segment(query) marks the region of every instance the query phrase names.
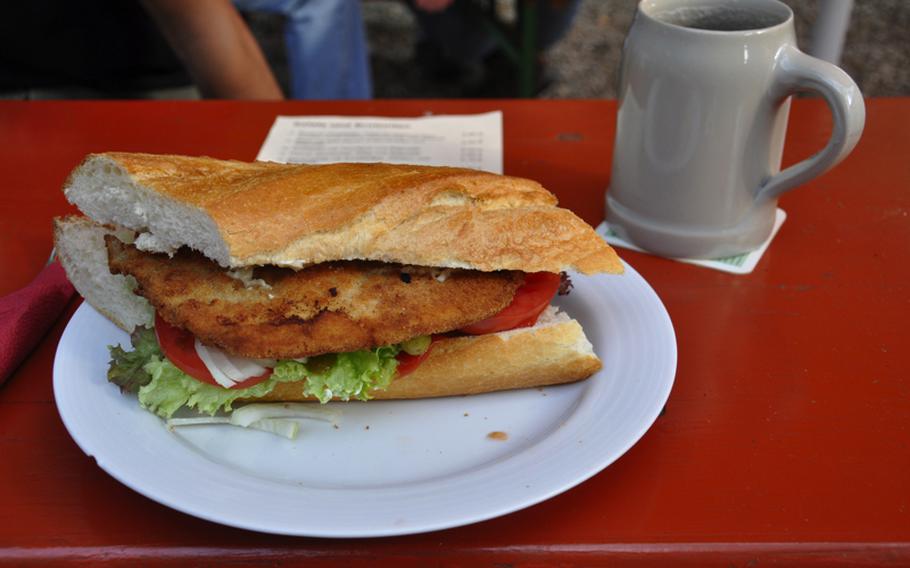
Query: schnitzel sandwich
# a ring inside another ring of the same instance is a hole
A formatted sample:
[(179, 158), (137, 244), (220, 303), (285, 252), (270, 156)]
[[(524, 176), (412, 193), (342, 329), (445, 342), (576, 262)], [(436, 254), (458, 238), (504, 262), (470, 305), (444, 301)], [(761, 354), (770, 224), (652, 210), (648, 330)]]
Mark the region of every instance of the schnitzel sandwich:
[(564, 273), (621, 273), (623, 266), (612, 249), (580, 218), (556, 205), (555, 197), (534, 181), (457, 168), (382, 164), (292, 165), (151, 154), (109, 153), (89, 155), (71, 174), (64, 187), (65, 197), (85, 214), (55, 220), (57, 253), (71, 281), (89, 304), (131, 335), (132, 349), (112, 346), (108, 380), (137, 395), (144, 408), (167, 418), (183, 407), (212, 414), (240, 401), (357, 400), (449, 396), (564, 383), (587, 378), (602, 366), (579, 323), (549, 305), (552, 298), (569, 284)]

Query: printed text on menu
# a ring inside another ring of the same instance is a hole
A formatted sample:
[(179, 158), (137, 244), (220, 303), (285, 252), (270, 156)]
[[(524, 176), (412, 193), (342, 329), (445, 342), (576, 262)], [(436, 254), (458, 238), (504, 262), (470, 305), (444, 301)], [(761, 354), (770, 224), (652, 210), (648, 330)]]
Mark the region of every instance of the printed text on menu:
[(413, 118), (351, 117), (333, 116), (278, 116), (256, 158), (260, 160), (290, 163), (377, 162), (456, 166), (502, 173), (502, 118), (501, 111), (475, 115), (444, 115)]

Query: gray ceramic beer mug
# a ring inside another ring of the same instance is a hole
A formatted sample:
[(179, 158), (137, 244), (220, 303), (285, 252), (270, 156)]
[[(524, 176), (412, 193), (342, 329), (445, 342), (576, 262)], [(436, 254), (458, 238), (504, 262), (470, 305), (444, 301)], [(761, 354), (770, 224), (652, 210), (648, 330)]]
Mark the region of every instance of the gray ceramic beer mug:
[[(771, 233), (778, 196), (828, 170), (846, 156), (857, 143), (865, 123), (865, 109), (861, 94), (849, 76), (837, 67), (797, 50), (791, 9), (776, 0), (642, 0), (624, 45), (617, 127), (610, 186), (606, 197), (607, 221), (620, 236), (646, 250), (669, 257), (714, 258), (742, 253), (758, 247)], [(780, 172), (780, 167), (791, 96), (799, 90), (820, 93), (833, 113), (833, 132), (827, 145), (819, 153)]]

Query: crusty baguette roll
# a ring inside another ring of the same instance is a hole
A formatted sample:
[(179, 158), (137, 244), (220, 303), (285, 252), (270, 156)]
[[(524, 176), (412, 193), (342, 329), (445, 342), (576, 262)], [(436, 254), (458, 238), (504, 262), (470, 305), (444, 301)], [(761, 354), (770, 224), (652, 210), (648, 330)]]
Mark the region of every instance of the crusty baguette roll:
[[(108, 255), (104, 240), (105, 234), (115, 234), (113, 230), (97, 224), (83, 217), (72, 216), (54, 220), (55, 245), (58, 257), (70, 281), (87, 302), (122, 329), (130, 333), (138, 326), (152, 327), (154, 315), (153, 307), (145, 298), (133, 293), (136, 282), (130, 277), (111, 274), (108, 264)], [(129, 235), (120, 235), (125, 239)]]
[[(485, 271), (507, 270), (536, 271), (622, 272), (622, 265), (614, 251), (585, 223), (568, 210), (557, 208), (555, 197), (533, 181), (456, 168), (379, 164), (285, 165), (144, 154), (107, 153), (88, 156), (65, 183), (65, 195), (91, 219), (72, 217), (55, 221), (55, 238), (61, 261), (75, 287), (90, 304), (126, 331), (153, 324), (154, 313), (148, 301), (133, 293), (135, 280), (110, 273), (104, 235), (117, 232), (118, 238), (150, 252), (171, 252), (188, 245), (228, 269), (259, 265), (299, 267), (324, 261), (365, 259), (423, 266), (462, 268)], [(462, 395), (571, 382), (588, 377), (602, 367), (579, 323), (551, 307), (533, 327), (486, 335), (438, 339), (426, 360), (412, 373), (394, 380), (387, 390), (371, 393), (376, 399), (404, 399)], [(264, 400), (285, 401), (304, 400), (300, 383), (281, 383)]]
[[(387, 390), (372, 392), (375, 399), (406, 399), (461, 395), (566, 383), (586, 378), (601, 368), (601, 363), (578, 322), (550, 306), (535, 326), (473, 337), (444, 338), (437, 341), (428, 357), (416, 370), (402, 378), (395, 378)], [(129, 278), (109, 273), (104, 235), (113, 234), (112, 230), (81, 217), (68, 217), (55, 220), (55, 238), (58, 255), (73, 285), (89, 304), (127, 332), (132, 332), (136, 326), (153, 326), (153, 311), (148, 301), (132, 292), (133, 284)], [(256, 401), (290, 401), (304, 400), (300, 383), (280, 383), (270, 394)]]
[[(550, 306), (535, 326), (486, 335), (445, 338), (436, 341), (427, 359), (411, 373), (401, 378), (395, 378), (387, 389), (372, 391), (371, 396), (376, 399), (410, 399), (472, 394), (567, 383), (587, 378), (601, 368), (601, 363), (578, 322)], [(272, 392), (256, 401), (294, 401), (313, 400), (302, 395), (301, 384), (293, 383), (278, 383)]]
[(63, 190), (69, 200), (95, 221), (139, 231), (136, 246), (144, 250), (169, 253), (186, 244), (226, 267), (270, 265), (298, 267), (323, 261), (364, 259), (427, 266), (495, 270), (607, 272), (620, 273), (623, 267), (615, 253), (586, 223), (569, 211), (556, 207), (556, 198), (534, 181), (458, 168), (380, 164), (291, 165), (261, 162), (251, 163), (169, 155), (109, 153), (89, 155), (68, 179)]

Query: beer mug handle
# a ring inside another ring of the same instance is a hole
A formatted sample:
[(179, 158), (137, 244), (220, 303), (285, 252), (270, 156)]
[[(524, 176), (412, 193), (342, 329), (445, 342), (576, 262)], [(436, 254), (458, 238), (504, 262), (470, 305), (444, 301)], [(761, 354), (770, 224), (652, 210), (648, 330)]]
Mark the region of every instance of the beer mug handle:
[(857, 143), (863, 130), (865, 121), (865, 107), (861, 92), (853, 80), (843, 71), (835, 65), (808, 55), (790, 45), (782, 47), (777, 57), (775, 73), (776, 83), (770, 96), (781, 100), (799, 91), (817, 92), (825, 99), (833, 115), (833, 131), (827, 145), (816, 154), (771, 176), (763, 182), (756, 195), (756, 202), (771, 200), (827, 171), (847, 156)]

